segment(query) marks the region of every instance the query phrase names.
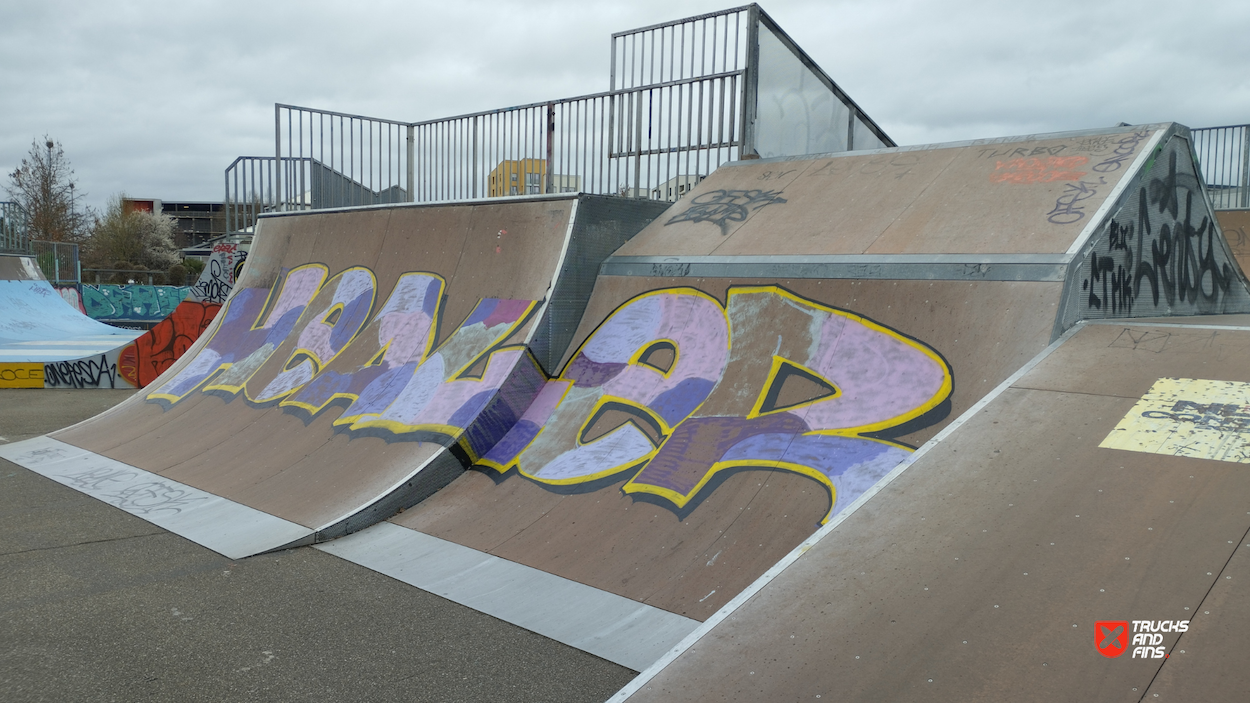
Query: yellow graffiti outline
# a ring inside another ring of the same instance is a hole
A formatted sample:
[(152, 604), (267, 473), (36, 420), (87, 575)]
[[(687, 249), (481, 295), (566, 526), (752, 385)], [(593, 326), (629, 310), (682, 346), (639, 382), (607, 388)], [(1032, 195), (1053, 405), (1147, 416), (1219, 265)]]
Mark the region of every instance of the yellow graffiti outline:
[[(625, 308), (636, 301), (647, 297), (659, 295), (692, 295), (712, 302), (721, 313), (725, 320), (727, 334), (731, 327), (726, 308), (716, 297), (694, 288), (688, 287), (679, 287), (674, 288), (646, 291), (631, 298), (618, 306), (598, 325), (591, 331), (578, 347), (576, 352), (570, 358), (559, 378), (565, 378), (564, 374), (572, 363), (583, 351), (586, 345), (600, 329), (607, 325), (609, 321)], [(676, 368), (677, 361), (675, 356), (674, 364), (669, 373)], [(649, 340), (647, 346), (661, 339)], [(643, 364), (659, 373), (662, 373), (653, 367)], [(679, 345), (674, 342), (674, 347), (679, 349)]]
[[(343, 346), (328, 359), (322, 361), (316, 353), (311, 350), (296, 346), (282, 363), (282, 371), (272, 379), (277, 379), (280, 374), (290, 370), (285, 368), (293, 359), (301, 353), (316, 361), (314, 370), (308, 381), (290, 390), (271, 396), (263, 398), (252, 398), (248, 392), (246, 386), (251, 376), (244, 380), (241, 387), (247, 400), (254, 403), (269, 403), (285, 399), (299, 390), (318, 375), (322, 369), (345, 351), (367, 326), (372, 317), (373, 309), (377, 301), (377, 278), (372, 270), (363, 266), (354, 266), (345, 269), (324, 282), (314, 295), (309, 304), (325, 289), (327, 284), (343, 277), (348, 273), (354, 271), (363, 271), (367, 273), (371, 281), (369, 305), (365, 312), (364, 323), (360, 325), (349, 339), (344, 342)], [(326, 317), (335, 310), (344, 310), (344, 303), (335, 303), (326, 314)], [(310, 320), (301, 330), (301, 332), (314, 322)], [(324, 315), (318, 323), (326, 324)], [(334, 325), (326, 325), (333, 329), (337, 324), (337, 320)], [(262, 366), (268, 363), (270, 359), (266, 359)], [(205, 389), (216, 389), (211, 385)], [(298, 319), (295, 327), (299, 326)], [(302, 312), (300, 318), (305, 317)]]
[[(382, 419), (380, 414), (371, 414), (371, 419), (351, 422), (349, 430), (354, 431), (366, 428), (382, 428), (397, 436), (425, 431), (447, 435), (453, 438), (458, 438), (465, 432), (466, 428), (434, 423), (426, 423), (415, 425), (408, 425), (395, 420)], [(525, 344), (513, 344), (489, 350), (484, 370), (483, 377), (445, 378), (440, 385), (459, 380), (474, 383), (481, 383), (497, 354), (515, 350), (527, 351)], [(333, 425), (349, 424), (339, 417)], [(530, 357), (528, 353), (522, 353), (521, 357)], [(481, 359), (480, 355), (474, 359)]]
[[(631, 468), (640, 466), (654, 457), (672, 430), (662, 418), (644, 405), (618, 396), (604, 395), (599, 398), (574, 436), (580, 438), (586, 430), (590, 421), (595, 418), (604, 404), (611, 403), (628, 406), (638, 410), (655, 420), (662, 430), (661, 440), (652, 450), (640, 457), (632, 458), (628, 461), (591, 474), (561, 479), (548, 479), (526, 472), (521, 465), (517, 463), (518, 472), (530, 479), (549, 485), (572, 485), (594, 481), (627, 471)], [(625, 426), (623, 424), (590, 442), (583, 443), (579, 439), (575, 440), (575, 446), (579, 447), (597, 443), (613, 436)], [(519, 452), (517, 458), (522, 457)]]
[[(660, 374), (667, 379), (676, 368), (680, 359), (680, 348), (678, 344), (675, 340), (668, 338), (651, 339), (651, 341), (638, 349), (627, 362), (629, 365), (646, 367)], [(673, 347), (674, 353), (674, 358), (672, 364), (667, 371), (662, 370), (652, 364), (641, 361), (641, 356), (660, 342), (667, 342)]]
[[(311, 263), (292, 268), (283, 275), (279, 286), (277, 281), (270, 287), (264, 304), (256, 317), (248, 327), (248, 331), (256, 331), (263, 328), (264, 324), (268, 323), (274, 307), (285, 289), (293, 273), (310, 268), (320, 268), (323, 273), (322, 280), (305, 305), (317, 296), (328, 275), (328, 268), (325, 264)], [(206, 385), (218, 371), (227, 370), (233, 366), (233, 362), (224, 362), (209, 371), (201, 381), (181, 395), (161, 393), (159, 388), (146, 395), (145, 400), (163, 399), (169, 401), (171, 406), (183, 400), (198, 390), (206, 390), (211, 387)], [(227, 302), (219, 311), (214, 320), (214, 327), (204, 344), (192, 359), (180, 369), (179, 373), (185, 370), (203, 351), (209, 347), (228, 315), (229, 309), (237, 302), (237, 297), (232, 293)], [(171, 383), (172, 379), (161, 386), (163, 388)], [(236, 395), (238, 390), (233, 391)]]
[[(506, 344), (507, 340), (514, 335), (519, 328), (529, 321), (536, 307), (540, 301), (532, 300), (526, 307), (517, 320), (510, 324), (504, 334), (496, 338), (495, 342), (485, 350), (474, 357), (445, 380), (459, 380), (467, 378), (475, 378), (479, 380), (485, 377), (486, 372), (484, 367), (482, 375), (475, 377), (466, 375), (468, 371), (484, 357), (504, 348), (504, 346), (510, 347), (525, 346), (524, 344)], [(458, 331), (463, 328), (463, 324), (456, 330)], [(501, 301), (506, 299), (496, 299)]]
[(929, 357), (941, 370), (943, 379), (939, 389), (924, 403), (902, 414), (874, 423), (854, 427), (825, 430), (815, 430), (806, 434), (836, 435), (854, 437), (903, 424), (932, 410), (948, 398), (953, 388), (952, 372), (945, 360), (934, 350), (926, 344), (863, 316), (810, 300), (779, 286), (744, 286), (730, 288), (727, 295), (726, 308), (734, 295), (741, 293), (773, 292), (778, 293), (794, 302), (811, 306), (859, 323), (870, 329), (889, 336)]
[[(674, 504), (678, 508), (684, 508), (718, 474), (729, 469), (742, 468), (762, 470), (782, 470), (802, 475), (812, 479), (823, 485), (829, 491), (830, 499), (829, 508), (819, 524), (825, 524), (832, 516), (832, 511), (836, 503), (836, 488), (829, 476), (814, 468), (794, 462), (777, 460), (765, 461), (743, 459), (715, 462), (688, 494), (682, 494), (670, 489), (643, 483), (635, 483), (633, 477), (622, 486), (622, 491), (628, 494), (645, 493), (662, 497)], [(895, 442), (864, 437), (855, 437), (859, 439), (898, 448), (911, 452), (915, 450)], [(813, 431), (799, 436), (806, 436), (818, 434)]]
[[(511, 462), (506, 466), (498, 462), (484, 458), (479, 460), (478, 464), (492, 469), (501, 474), (505, 473), (513, 467), (517, 467), (519, 472), (519, 460), (528, 449), (542, 434), (547, 427), (544, 425), (539, 427), (538, 432), (519, 450), (515, 453)], [(557, 378), (546, 381), (547, 384), (558, 382), (566, 384), (560, 395), (560, 399), (553, 406), (553, 411), (563, 403), (566, 396), (574, 386), (574, 382), (557, 376)], [(545, 373), (531, 357), (539, 371)]]
[[(337, 399), (346, 399), (356, 402), (359, 395), (346, 392), (337, 392), (332, 394), (321, 404), (316, 406), (287, 397), (279, 403), (279, 407), (298, 407), (316, 416)], [(426, 340), (418, 366), (427, 359), (435, 340), (441, 311), (437, 306), (426, 335)], [(429, 272), (417, 271), (404, 273), (396, 279), (396, 283), (391, 290), (390, 296), (405, 277), (416, 275), (433, 277), (439, 281), (438, 295), (441, 296), (446, 287), (446, 281), (440, 274)], [(394, 336), (386, 341), (362, 368), (368, 368), (381, 364), (394, 338)], [(366, 330), (380, 318), (375, 317), (371, 319), (351, 341), (344, 347), (343, 352)]]
[[(570, 357), (560, 375), (550, 381), (562, 381), (568, 383), (553, 409), (558, 408), (564, 401), (575, 382), (566, 376), (572, 364), (583, 352), (585, 347), (604, 326), (617, 314), (636, 301), (653, 295), (693, 295), (713, 303), (724, 319), (728, 343), (730, 327), (726, 306), (715, 297), (703, 291), (690, 287), (676, 287), (646, 291), (621, 303), (588, 334)], [(587, 476), (572, 479), (544, 480), (526, 472), (520, 462), (524, 455), (545, 430), (544, 425), (526, 445), (516, 452), (506, 467), (498, 462), (482, 460), (481, 464), (497, 471), (502, 474), (514, 467), (522, 474), (534, 480), (555, 485), (568, 485), (595, 480), (595, 478), (625, 471), (630, 467), (613, 469)], [(624, 404), (637, 407), (656, 419), (665, 430), (665, 438), (672, 431), (665, 421), (648, 408), (635, 402), (614, 396), (601, 396), (577, 433), (578, 438), (585, 429), (584, 425), (607, 399)], [(631, 356), (630, 363), (634, 363), (641, 353), (657, 341), (668, 341), (672, 343), (675, 351), (674, 362), (667, 374), (647, 364), (639, 364), (667, 377), (676, 369), (681, 347), (670, 338), (651, 339)], [(633, 465), (640, 467), (652, 458), (659, 447), (644, 458), (636, 461)], [(687, 414), (687, 418), (702, 407), (702, 402)], [(575, 446), (583, 446), (578, 440)]]
[[(530, 317), (539, 301), (530, 301), (530, 304), (516, 321), (510, 324), (507, 329), (479, 354), (472, 357), (469, 362), (450, 375), (445, 372), (441, 383), (446, 383), (452, 380), (470, 379), (475, 378), (461, 375), (487, 356), (487, 361), (482, 377), (476, 377), (479, 381), (484, 377), (492, 356), (497, 351), (524, 345), (511, 345), (503, 346), (519, 327), (529, 321)], [(333, 426), (350, 425), (349, 430), (372, 425), (361, 425), (362, 418), (379, 418), (394, 404), (394, 398), (390, 403), (379, 412), (373, 413), (360, 413), (353, 415), (342, 415), (333, 422)], [(470, 318), (478, 306), (475, 306), (451, 335), (444, 339), (433, 352), (428, 349), (413, 371), (413, 373), (428, 360), (431, 355), (446, 346), (464, 326), (464, 321)], [(411, 380), (411, 376), (405, 380), (405, 384)], [(386, 421), (399, 425), (393, 421)], [(433, 335), (430, 344), (432, 345)], [(353, 401), (358, 400), (358, 396)]]
[[(774, 354), (772, 360), (772, 366), (766, 378), (763, 386), (752, 408), (747, 415), (745, 419), (791, 411), (795, 409), (805, 407), (834, 398), (842, 396), (842, 390), (839, 386), (823, 375), (804, 365)], [(767, 395), (783, 365), (790, 365), (798, 368), (822, 380), (834, 389), (835, 393), (781, 408), (764, 412), (760, 410)]]

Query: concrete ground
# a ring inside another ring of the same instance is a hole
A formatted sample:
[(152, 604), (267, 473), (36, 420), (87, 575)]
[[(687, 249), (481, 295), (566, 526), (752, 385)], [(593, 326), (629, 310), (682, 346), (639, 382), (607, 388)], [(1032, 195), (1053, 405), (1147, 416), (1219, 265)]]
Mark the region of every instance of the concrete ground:
[[(0, 700), (12, 703), (31, 701), (603, 701), (636, 673), (313, 549), (302, 548), (233, 561), (9, 462), (0, 459)], [(0, 441), (12, 442), (50, 432), (94, 415), (125, 399), (132, 391), (80, 390), (0, 390)]]

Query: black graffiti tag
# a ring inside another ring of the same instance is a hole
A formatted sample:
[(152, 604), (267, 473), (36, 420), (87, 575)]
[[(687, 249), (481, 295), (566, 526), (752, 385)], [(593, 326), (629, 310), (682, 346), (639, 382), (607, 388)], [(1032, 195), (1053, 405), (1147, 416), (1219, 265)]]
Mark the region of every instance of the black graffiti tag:
[(204, 301), (220, 303), (224, 302), (232, 288), (230, 274), (217, 259), (210, 259), (209, 264), (208, 276), (202, 277), (190, 288), (189, 294)]
[(1112, 156), (1092, 167), (1093, 172), (1107, 173), (1119, 170), (1134, 154), (1138, 145), (1150, 136), (1150, 131), (1143, 131), (1134, 133), (1117, 141), (1117, 146)]
[[(161, 513), (180, 513), (182, 509), (198, 501), (206, 500), (207, 496), (196, 496), (188, 489), (158, 481), (147, 481), (133, 485), (123, 485), (139, 476), (137, 472), (126, 469), (97, 468), (76, 474), (63, 476), (71, 486), (98, 497), (115, 506), (136, 515), (153, 515)], [(115, 488), (114, 484), (124, 484)]]
[(1143, 286), (1149, 285), (1149, 301), (1156, 308), (1163, 302), (1170, 306), (1178, 302), (1189, 303), (1204, 311), (1217, 311), (1221, 300), (1230, 292), (1234, 276), (1231, 265), (1217, 259), (1216, 227), (1205, 214), (1195, 222), (1194, 202), (1196, 194), (1189, 186), (1179, 184), (1174, 152), (1170, 154), (1167, 176), (1153, 179), (1138, 191), (1137, 218), (1132, 222), (1113, 221), (1109, 224), (1107, 253), (1091, 255), (1089, 275), (1083, 283), (1083, 289), (1088, 291), (1087, 304), (1090, 309), (1109, 310), (1113, 315), (1130, 314), (1136, 302), (1143, 300)]
[(1097, 195), (1097, 186), (1105, 184), (1105, 179), (1100, 178), (1099, 182), (1087, 181), (1081, 181), (1065, 184), (1064, 191), (1057, 200), (1054, 209), (1048, 213), (1047, 220), (1053, 224), (1067, 225), (1077, 222), (1085, 217), (1084, 206), (1077, 204)]
[(45, 387), (96, 388), (102, 387), (106, 380), (109, 388), (116, 388), (117, 370), (116, 365), (109, 362), (107, 356), (102, 354), (98, 360), (88, 359), (48, 363), (44, 365), (44, 373)]
[(683, 212), (669, 219), (664, 226), (680, 222), (711, 222), (719, 227), (723, 235), (727, 235), (729, 223), (744, 221), (750, 213), (769, 205), (786, 203), (786, 200), (780, 197), (780, 191), (767, 191), (758, 189), (744, 190), (734, 190), (720, 189), (702, 194), (693, 199), (689, 208)]

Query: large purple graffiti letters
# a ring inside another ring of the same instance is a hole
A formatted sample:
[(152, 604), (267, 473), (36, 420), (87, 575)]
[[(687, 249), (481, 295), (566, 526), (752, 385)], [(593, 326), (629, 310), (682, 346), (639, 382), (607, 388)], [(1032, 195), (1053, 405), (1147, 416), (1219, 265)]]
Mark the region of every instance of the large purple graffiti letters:
[(952, 389), (950, 368), (938, 353), (923, 344), (859, 316), (811, 301), (776, 286), (730, 288), (726, 306), (693, 289), (674, 289), (643, 294), (618, 309), (591, 336), (557, 379), (550, 381), (511, 432), (478, 463), (502, 472), (514, 467), (532, 480), (553, 485), (587, 483), (631, 471), (625, 492), (658, 496), (680, 509), (692, 502), (718, 473), (741, 468), (782, 469), (806, 475), (826, 485), (832, 496), (829, 518), (907, 457), (910, 449), (884, 439), (892, 429), (936, 420)]
[(202, 351), (171, 380), (148, 395), (149, 400), (175, 405), (197, 390), (231, 397), (242, 393), (249, 402), (317, 415), (338, 398), (348, 407), (333, 424), (342, 430), (375, 432), (410, 440), (432, 440), (448, 446), (458, 442), (470, 459), (476, 459), (509, 430), (547, 379), (522, 344), (507, 342), (530, 318), (538, 301), (482, 299), (454, 333), (434, 349), (445, 282), (436, 274), (416, 272), (400, 275), (384, 306), (370, 319), (377, 296), (375, 278), (370, 270), (354, 266), (328, 279), (325, 266), (312, 264), (295, 269), (278, 279), (268, 300), (259, 289), (240, 289), (223, 314), (222, 323)]

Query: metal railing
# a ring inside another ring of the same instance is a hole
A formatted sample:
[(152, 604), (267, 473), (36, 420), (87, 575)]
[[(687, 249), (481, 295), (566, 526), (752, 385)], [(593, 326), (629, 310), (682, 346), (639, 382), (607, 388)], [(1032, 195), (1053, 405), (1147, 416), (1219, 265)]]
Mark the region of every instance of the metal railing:
[(26, 211), (17, 203), (11, 202), (0, 202), (0, 252), (19, 253), (30, 253), (30, 241), (27, 234), (28, 222)]
[[(98, 285), (103, 284), (128, 285), (136, 284), (141, 285), (165, 285), (169, 284), (167, 271), (136, 270), (110, 269), (82, 269), (83, 283)], [(184, 281), (174, 285), (186, 285)]]
[[(802, 148), (833, 151), (894, 145), (893, 141), (755, 4), (612, 34), (611, 69), (608, 92), (410, 123), (281, 104), (275, 105), (275, 157), (239, 157), (226, 171), (227, 231), (247, 231), (260, 213), (275, 210), (299, 210), (399, 202), (430, 202), (542, 193), (581, 192), (674, 200), (724, 162), (737, 159), (805, 153)], [(815, 132), (823, 136), (795, 144), (784, 137), (796, 127), (795, 119), (824, 121)], [(759, 110), (760, 82), (777, 78), (782, 85), (765, 84), (772, 112)], [(757, 133), (763, 136), (768, 148), (757, 150)], [(761, 37), (767, 38), (766, 56), (761, 60)]]
[(81, 274), (78, 244), (62, 242), (31, 240), (32, 252), (46, 279), (54, 285), (65, 285), (78, 284), (81, 279)]
[(1215, 209), (1239, 209), (1250, 208), (1250, 125), (1236, 125), (1191, 130), (1194, 148), (1207, 188)]

